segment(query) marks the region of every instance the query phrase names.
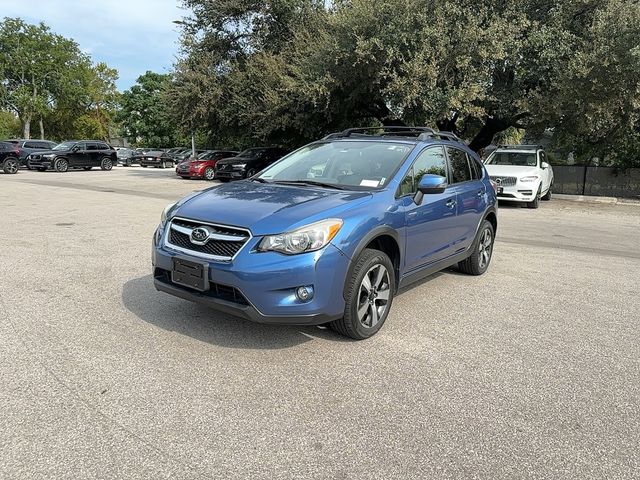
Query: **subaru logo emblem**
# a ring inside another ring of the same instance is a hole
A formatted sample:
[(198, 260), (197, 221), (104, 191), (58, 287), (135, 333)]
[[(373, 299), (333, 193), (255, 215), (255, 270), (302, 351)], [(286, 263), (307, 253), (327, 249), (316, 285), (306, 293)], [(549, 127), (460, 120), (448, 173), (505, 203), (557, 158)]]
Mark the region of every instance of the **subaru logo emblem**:
[(190, 237), (190, 241), (194, 244), (199, 245), (204, 245), (207, 241), (209, 239), (210, 233), (208, 229), (201, 227), (199, 227), (192, 230)]

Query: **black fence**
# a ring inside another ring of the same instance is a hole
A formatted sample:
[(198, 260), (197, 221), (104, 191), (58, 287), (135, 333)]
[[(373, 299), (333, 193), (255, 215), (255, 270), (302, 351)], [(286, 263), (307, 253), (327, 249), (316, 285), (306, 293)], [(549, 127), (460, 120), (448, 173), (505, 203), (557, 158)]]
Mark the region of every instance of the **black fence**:
[(624, 169), (612, 167), (601, 167), (569, 166), (564, 165), (560, 166), (553, 166), (554, 176), (553, 193), (619, 197), (640, 199), (640, 168), (632, 168)]

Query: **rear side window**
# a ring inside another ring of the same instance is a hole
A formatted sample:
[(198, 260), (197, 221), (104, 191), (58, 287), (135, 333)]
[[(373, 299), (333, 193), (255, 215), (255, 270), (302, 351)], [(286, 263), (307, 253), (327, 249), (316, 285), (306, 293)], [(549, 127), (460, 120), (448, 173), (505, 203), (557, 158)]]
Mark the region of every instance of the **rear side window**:
[(400, 195), (415, 194), (417, 191), (417, 187), (420, 181), (425, 174), (432, 174), (447, 177), (446, 166), (446, 159), (443, 147), (431, 147), (424, 150), (419, 154), (411, 168), (403, 180), (400, 186)]
[(97, 143), (97, 145), (98, 149), (103, 150), (109, 150), (110, 148), (107, 144), (103, 143)]
[(477, 180), (482, 179), (483, 177), (483, 167), (474, 159), (468, 155), (467, 155), (471, 169), (472, 179)]
[(36, 148), (34, 149), (42, 148), (40, 143), (36, 142), (25, 142), (24, 144), (24, 148)]
[(87, 148), (85, 149), (89, 150), (94, 151), (99, 149), (99, 145), (95, 143), (87, 143)]
[(462, 183), (468, 181), (472, 178), (469, 164), (466, 152), (452, 147), (447, 147), (447, 152), (449, 159), (452, 179), (451, 183)]

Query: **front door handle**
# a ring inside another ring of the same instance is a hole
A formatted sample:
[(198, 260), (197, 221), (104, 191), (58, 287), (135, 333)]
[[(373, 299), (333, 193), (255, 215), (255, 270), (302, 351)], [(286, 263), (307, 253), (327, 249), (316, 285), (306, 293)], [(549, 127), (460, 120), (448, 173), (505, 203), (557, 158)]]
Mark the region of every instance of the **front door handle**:
[(449, 208), (454, 208), (456, 205), (456, 201), (452, 199), (449, 199), (446, 203), (445, 205)]

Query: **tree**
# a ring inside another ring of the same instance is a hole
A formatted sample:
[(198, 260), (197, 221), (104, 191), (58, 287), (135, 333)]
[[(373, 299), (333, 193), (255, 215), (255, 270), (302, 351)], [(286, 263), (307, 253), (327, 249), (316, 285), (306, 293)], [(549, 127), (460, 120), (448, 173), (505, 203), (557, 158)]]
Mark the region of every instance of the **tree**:
[(6, 111), (0, 110), (0, 139), (14, 138), (20, 135), (21, 131), (21, 127), (20, 123), (15, 114)]
[(117, 114), (117, 118), (121, 124), (124, 134), (143, 146), (160, 147), (164, 146), (175, 145), (180, 135), (175, 122), (170, 119), (165, 102), (164, 94), (171, 82), (171, 75), (148, 71), (137, 79), (136, 84), (121, 94), (121, 107)]
[(186, 99), (196, 108), (181, 112), (180, 122), (204, 124), (217, 135), (245, 142), (247, 136), (255, 141), (300, 143), (346, 126), (376, 124), (428, 124), (460, 134), (479, 152), (502, 132), (526, 129), (532, 133), (552, 129), (559, 143), (589, 145), (584, 150), (610, 152), (621, 149), (637, 131), (639, 97), (638, 52), (640, 3), (621, 0), (561, 2), (554, 0), (460, 0), (454, 1), (398, 0), (390, 1), (346, 0), (327, 2), (288, 0), (248, 0), (244, 2), (188, 0), (184, 4), (195, 12), (186, 21), (183, 38), (183, 57), (177, 66), (170, 97)]
[(40, 124), (41, 136), (44, 136), (43, 118), (61, 99), (72, 98), (76, 91), (77, 78), (82, 75), (82, 71), (90, 67), (90, 61), (86, 55), (82, 54), (76, 43), (59, 35), (53, 34), (45, 24), (31, 25), (18, 18), (6, 18), (0, 24), (0, 76), (1, 82), (0, 100), (5, 107), (16, 113), (22, 123), (23, 138), (30, 138), (32, 122), (37, 119)]

